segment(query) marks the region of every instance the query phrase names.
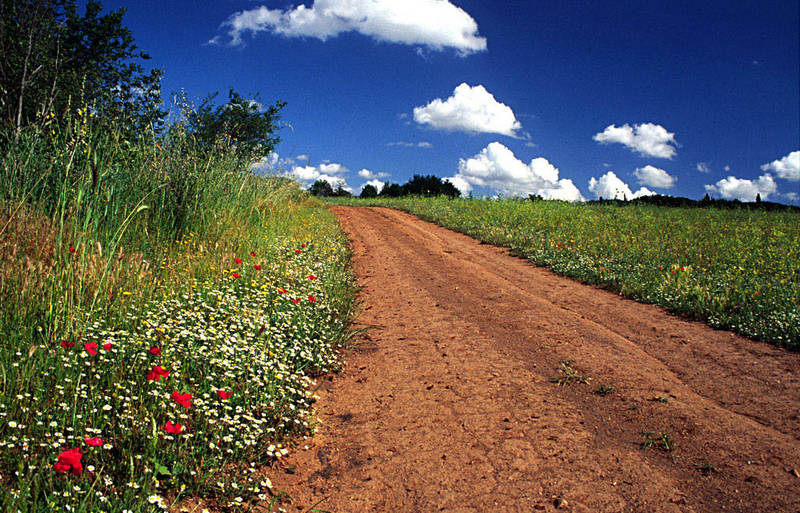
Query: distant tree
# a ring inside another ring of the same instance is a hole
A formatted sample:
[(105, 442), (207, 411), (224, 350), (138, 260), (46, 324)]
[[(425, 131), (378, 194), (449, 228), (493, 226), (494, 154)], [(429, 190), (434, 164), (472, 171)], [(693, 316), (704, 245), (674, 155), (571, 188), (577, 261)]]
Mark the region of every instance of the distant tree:
[(310, 186), (309, 191), (312, 195), (326, 197), (334, 195), (334, 191), (331, 185), (327, 181), (323, 180), (317, 180)]
[(159, 124), (166, 113), (161, 110), (160, 85), (161, 71), (156, 69), (146, 72), (140, 62), (151, 58), (135, 46), (131, 31), (123, 25), (124, 8), (101, 16), (102, 6), (99, 1), (89, 0), (82, 15), (78, 13), (76, 0), (1, 0), (0, 6), (0, 130), (17, 136), (24, 127), (68, 120), (69, 111), (89, 106), (96, 122), (112, 123), (118, 128), (129, 129), (132, 134), (139, 133), (146, 127)]
[(385, 197), (399, 197), (403, 195), (404, 189), (398, 184), (391, 183), (384, 185), (378, 196)]
[(439, 176), (429, 175), (424, 176), (415, 174), (403, 187), (403, 195), (420, 195), (428, 197), (443, 195), (451, 197), (456, 197), (460, 196), (460, 191), (447, 180), (443, 181)]
[(332, 196), (337, 197), (351, 197), (352, 195), (349, 191), (345, 190), (342, 185), (339, 185), (335, 191), (333, 192)]
[(762, 199), (761, 198), (760, 193), (757, 193), (755, 200), (756, 203), (761, 203)]
[(220, 105), (213, 103), (219, 93), (214, 93), (205, 98), (198, 108), (188, 114), (187, 129), (201, 147), (212, 148), (221, 145), (227, 148), (235, 148), (244, 160), (251, 162), (267, 156), (273, 152), (280, 139), (276, 133), (279, 128), (280, 111), (286, 104), (280, 100), (264, 110), (257, 99), (247, 99), (230, 88), (227, 102)]
[(374, 198), (378, 196), (378, 192), (376, 187), (371, 184), (366, 184), (363, 188), (360, 194), (360, 198)]

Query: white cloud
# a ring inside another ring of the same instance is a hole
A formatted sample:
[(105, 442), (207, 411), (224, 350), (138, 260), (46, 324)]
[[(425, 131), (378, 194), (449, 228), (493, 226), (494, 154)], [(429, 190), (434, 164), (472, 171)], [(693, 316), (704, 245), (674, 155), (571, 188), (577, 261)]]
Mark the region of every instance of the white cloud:
[(641, 168), (637, 168), (633, 173), (637, 177), (639, 184), (657, 188), (669, 189), (675, 185), (677, 178), (671, 175), (665, 170), (649, 165), (647, 165)]
[(598, 179), (592, 177), (589, 182), (589, 190), (594, 193), (597, 198), (602, 197), (606, 199), (625, 199), (629, 200), (638, 198), (644, 196), (657, 194), (649, 190), (645, 187), (641, 187), (637, 192), (632, 192), (629, 186), (623, 181), (612, 171), (608, 171)]
[(761, 170), (766, 171), (772, 171), (776, 173), (778, 177), (784, 179), (792, 181), (800, 181), (800, 150), (790, 153), (782, 158), (761, 166)]
[(263, 157), (257, 161), (252, 163), (249, 168), (250, 171), (256, 174), (263, 174), (275, 171), (281, 161), (277, 152), (273, 152), (268, 155)]
[(558, 199), (570, 201), (582, 201), (584, 197), (570, 179), (559, 179), (559, 170), (544, 158), (535, 158), (528, 165), (516, 158), (512, 151), (498, 142), (492, 142), (477, 155), (467, 159), (460, 159), (458, 174), (447, 179), (465, 195), (475, 186), (488, 187), (510, 196), (540, 195), (546, 199)]
[(322, 180), (326, 181), (335, 189), (340, 186), (345, 190), (352, 193), (352, 189), (348, 184), (345, 178), (341, 176), (335, 176), (333, 175), (347, 172), (347, 168), (340, 164), (332, 163), (326, 163), (319, 166), (294, 166), (286, 175), (300, 182), (306, 188), (312, 184), (317, 180)]
[(676, 153), (676, 148), (670, 144), (676, 144), (674, 133), (668, 132), (663, 126), (650, 123), (645, 123), (633, 126), (626, 124), (618, 128), (613, 124), (606, 127), (604, 131), (593, 136), (593, 140), (603, 144), (620, 143), (645, 156), (671, 159)]
[(759, 177), (758, 180), (740, 179), (733, 176), (720, 180), (713, 185), (705, 185), (705, 190), (710, 194), (718, 194), (726, 199), (738, 199), (742, 201), (754, 201), (757, 195), (760, 194), (762, 200), (766, 200), (770, 194), (775, 194), (777, 191), (777, 186), (770, 174), (766, 174)]
[(362, 184), (359, 189), (359, 194), (362, 192), (365, 186), (370, 185), (374, 186), (378, 193), (380, 193), (383, 188), (385, 184), (386, 183), (377, 179), (372, 179)]
[(422, 141), (417, 143), (402, 141), (394, 141), (392, 142), (386, 143), (386, 146), (414, 147), (425, 148), (431, 148), (434, 146), (430, 142)]
[(359, 171), (358, 174), (361, 177), (366, 179), (385, 178), (389, 176), (389, 173), (381, 172), (376, 173), (368, 169), (364, 168)]
[(710, 168), (708, 164), (704, 162), (698, 162), (696, 166), (697, 171), (701, 172), (702, 173), (708, 173), (711, 171)]
[(413, 112), (414, 120), (419, 124), (428, 125), (435, 129), (454, 131), (463, 131), (471, 133), (496, 133), (513, 137), (518, 137), (517, 132), (521, 127), (511, 108), (504, 104), (499, 102), (481, 84), (473, 87), (463, 83), (456, 87), (452, 96), (445, 100), (437, 98), (423, 107), (414, 107)]
[[(262, 6), (233, 14), (221, 25), (227, 30), (231, 45), (243, 44), (243, 35), (249, 32), (253, 34), (264, 31), (287, 37), (313, 37), (324, 41), (341, 33), (354, 31), (379, 41), (422, 46), (434, 50), (453, 48), (462, 56), (486, 50), (486, 39), (479, 36), (477, 23), (467, 12), (446, 0), (315, 0), (310, 8), (302, 4), (288, 10), (272, 9)], [(220, 38), (216, 37), (208, 43), (219, 44)]]
[(447, 180), (461, 192), (462, 196), (466, 196), (472, 191), (473, 187), (466, 179), (459, 175), (455, 175), (455, 176), (443, 178), (443, 180)]

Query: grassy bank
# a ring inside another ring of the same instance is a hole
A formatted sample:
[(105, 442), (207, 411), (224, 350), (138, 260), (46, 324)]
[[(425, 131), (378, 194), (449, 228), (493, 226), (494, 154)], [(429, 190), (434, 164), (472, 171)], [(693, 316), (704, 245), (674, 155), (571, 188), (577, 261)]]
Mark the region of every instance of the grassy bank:
[(674, 208), (604, 204), (586, 205), (544, 201), (457, 199), (407, 197), (396, 199), (357, 200), (334, 200), (358, 205), (380, 205), (403, 209), (425, 219), (493, 244), (509, 247), (514, 253), (561, 274), (604, 287), (640, 301), (658, 304), (687, 317), (705, 320), (713, 327), (730, 329), (745, 335), (796, 350), (800, 349), (800, 221), (796, 213), (700, 208)]
[(255, 469), (284, 455), (287, 444), (312, 432), (313, 378), (338, 366), (336, 349), (347, 337), (346, 324), (354, 306), (346, 243), (333, 215), (288, 179), (258, 177), (244, 171), (236, 152), (202, 151), (184, 137), (128, 141), (120, 134), (93, 126), (92, 116), (84, 111), (71, 124), (48, 133), (28, 131), (3, 155), (0, 170), (0, 434), (0, 508), (4, 511), (150, 511), (166, 509), (193, 495), (208, 498), (235, 509), (272, 500), (271, 483), (258, 478)]

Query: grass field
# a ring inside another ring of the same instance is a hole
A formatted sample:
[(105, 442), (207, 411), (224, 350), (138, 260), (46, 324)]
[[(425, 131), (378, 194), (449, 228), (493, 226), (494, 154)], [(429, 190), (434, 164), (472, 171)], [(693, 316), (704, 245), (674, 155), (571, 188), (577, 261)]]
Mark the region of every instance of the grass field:
[[(51, 134), (27, 133), (3, 156), (0, 171), (0, 431), (0, 511), (101, 511), (114, 513), (162, 510), (179, 505), (188, 496), (208, 498), (222, 506), (244, 507), (273, 500), (272, 484), (257, 475), (255, 469), (284, 455), (288, 444), (313, 432), (313, 377), (339, 366), (336, 349), (349, 336), (346, 327), (353, 310), (353, 283), (348, 268), (348, 249), (334, 216), (288, 179), (258, 177), (243, 171), (235, 154), (199, 151), (188, 139), (125, 141), (118, 134), (93, 128), (91, 116), (85, 113), (66, 129)], [(193, 501), (192, 511), (205, 507)]]
[(751, 337), (800, 351), (800, 216), (795, 213), (703, 208), (674, 208), (605, 204), (586, 205), (544, 201), (461, 199), (407, 197), (397, 199), (351, 200), (330, 200), (357, 205), (381, 205), (406, 210), (422, 218), (493, 244), (509, 247), (514, 253), (561, 274), (604, 287), (640, 301), (661, 305), (684, 316), (707, 321), (712, 326), (732, 330)]

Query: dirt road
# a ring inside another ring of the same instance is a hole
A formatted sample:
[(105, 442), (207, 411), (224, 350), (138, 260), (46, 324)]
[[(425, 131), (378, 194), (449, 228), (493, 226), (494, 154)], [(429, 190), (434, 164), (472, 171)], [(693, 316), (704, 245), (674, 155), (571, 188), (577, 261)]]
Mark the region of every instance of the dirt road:
[(294, 497), (289, 511), (324, 510), (334, 512), (446, 512), (545, 511), (600, 512), (800, 512), (800, 356), (672, 316), (657, 307), (639, 304), (553, 274), (497, 249), (391, 209), (334, 207), (335, 212), (351, 239), (363, 310), (357, 323), (372, 328), (349, 355), (344, 372), (325, 380), (320, 390), (318, 435), (283, 464), (296, 473), (274, 472), (273, 482)]

